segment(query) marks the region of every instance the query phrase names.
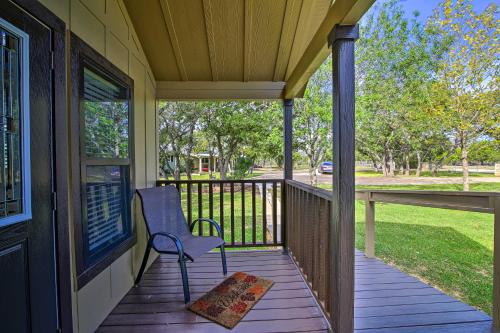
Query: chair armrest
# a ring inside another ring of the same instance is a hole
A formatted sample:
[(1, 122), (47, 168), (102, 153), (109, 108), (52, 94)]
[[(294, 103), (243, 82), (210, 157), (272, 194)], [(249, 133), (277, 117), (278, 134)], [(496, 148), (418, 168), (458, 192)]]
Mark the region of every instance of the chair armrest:
[(216, 229), (220, 238), (222, 238), (222, 234), (221, 229), (218, 223), (212, 219), (206, 218), (199, 218), (195, 220), (190, 224), (190, 231), (192, 232), (197, 222), (207, 222), (214, 226)]
[(152, 234), (149, 240), (150, 244), (154, 247), (153, 243), (154, 239), (158, 236), (166, 237), (170, 239), (170, 240), (174, 242), (178, 252), (183, 255), (183, 247), (182, 242), (179, 238), (174, 235), (170, 233), (164, 232), (157, 232), (159, 233)]

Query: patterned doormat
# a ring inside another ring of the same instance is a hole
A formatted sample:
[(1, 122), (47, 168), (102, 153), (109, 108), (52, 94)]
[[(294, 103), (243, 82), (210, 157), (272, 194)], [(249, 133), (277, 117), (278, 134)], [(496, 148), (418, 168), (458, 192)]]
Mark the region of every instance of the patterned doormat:
[(188, 308), (194, 312), (225, 327), (232, 329), (247, 313), (271, 287), (274, 282), (270, 280), (261, 278), (241, 272), (237, 272), (227, 278), (216, 287), (191, 304)]

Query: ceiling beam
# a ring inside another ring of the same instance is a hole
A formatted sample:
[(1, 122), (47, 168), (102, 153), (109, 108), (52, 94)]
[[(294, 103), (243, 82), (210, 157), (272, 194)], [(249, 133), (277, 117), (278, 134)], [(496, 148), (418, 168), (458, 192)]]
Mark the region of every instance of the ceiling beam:
[(178, 37), (176, 32), (175, 27), (172, 16), (172, 13), (167, 0), (158, 0), (160, 3), (164, 19), (169, 35), (173, 49), (175, 58), (180, 76), (183, 81), (187, 81), (188, 77), (181, 51)]
[(300, 93), (304, 91), (304, 88), (310, 78), (327, 57), (329, 53), (327, 41), (328, 35), (336, 24), (344, 24), (349, 25), (356, 24), (362, 16), (371, 6), (375, 0), (336, 0), (330, 8), (326, 16), (301, 58), (287, 81), (284, 98), (302, 97)]
[(224, 99), (282, 99), (286, 82), (253, 81), (249, 82), (233, 81), (164, 81), (156, 81), (156, 95), (157, 99), (172, 100), (201, 100)]

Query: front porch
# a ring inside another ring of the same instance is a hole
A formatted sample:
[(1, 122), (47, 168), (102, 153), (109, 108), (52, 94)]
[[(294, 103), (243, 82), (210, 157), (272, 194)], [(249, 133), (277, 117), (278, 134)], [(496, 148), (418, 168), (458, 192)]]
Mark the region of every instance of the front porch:
[[(488, 332), (491, 326), (491, 318), (485, 314), (375, 259), (370, 259), (357, 250), (355, 266), (355, 332), (413, 333), (436, 332)], [(236, 332), (328, 332), (328, 324), (316, 300), (292, 258), (280, 250), (264, 251), (228, 251), (228, 274), (243, 271), (271, 279), (276, 282), (271, 289), (232, 331)], [(179, 332), (193, 333), (208, 332), (214, 333), (231, 331), (207, 320), (185, 309), (179, 269), (174, 257), (163, 256), (157, 259), (147, 272), (139, 286), (131, 289), (101, 325), (98, 332)], [(219, 253), (209, 253), (188, 266), (193, 299), (198, 298), (223, 280)]]
[[(332, 297), (334, 285), (330, 282), (335, 271), (332, 266), (335, 250), (329, 243), (332, 231), (330, 226), (332, 198), (331, 192), (291, 180), (275, 179), (217, 181), (209, 180), (157, 181), (157, 186), (175, 186), (180, 193), (184, 213), (189, 221), (203, 216), (213, 218), (220, 223), (228, 251), (228, 275), (240, 271), (271, 279), (276, 283), (234, 329), (235, 332), (328, 332), (335, 321), (334, 308), (346, 306)], [(375, 202), (384, 202), (494, 213), (492, 204), (496, 198), (495, 193), (356, 191), (356, 199), (366, 201), (366, 230), (365, 253), (354, 249), (354, 332), (396, 333), (453, 332), (491, 332), (492, 320), (488, 315), (375, 258), (375, 227), (374, 208)], [(189, 311), (184, 304), (180, 271), (175, 256), (160, 256), (148, 269), (139, 285), (132, 288), (100, 326), (99, 332), (224, 332), (228, 330)], [(211, 252), (192, 263), (187, 263), (192, 302), (223, 281), (219, 252)], [(215, 231), (199, 227), (194, 233), (208, 235)]]

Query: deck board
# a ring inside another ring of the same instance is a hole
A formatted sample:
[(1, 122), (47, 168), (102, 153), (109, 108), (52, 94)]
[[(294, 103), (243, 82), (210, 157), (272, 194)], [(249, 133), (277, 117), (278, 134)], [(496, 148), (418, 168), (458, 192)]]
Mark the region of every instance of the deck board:
[(491, 331), (491, 318), (483, 312), (477, 310), (406, 274), (395, 268), (388, 265), (377, 259), (366, 258), (360, 251), (356, 251), (356, 260), (355, 271), (356, 275), (355, 288), (355, 333), (466, 333), (485, 333)]
[[(376, 259), (367, 258), (360, 252), (356, 250), (355, 312), (355, 333), (433, 333), (437, 332), (454, 333), (490, 333), (491, 318), (485, 314)], [(290, 332), (328, 332), (328, 326), (316, 302), (292, 260), (279, 251), (234, 252), (229, 250), (227, 256), (229, 274), (238, 271), (249, 272), (275, 281), (274, 285), (231, 332), (258, 332), (267, 333)], [(217, 333), (230, 331), (186, 310), (183, 301), (180, 273), (175, 258), (164, 256), (158, 259), (145, 274), (140, 286), (131, 289), (101, 325), (99, 332), (167, 332)], [(188, 270), (192, 299), (196, 299), (222, 281), (220, 257), (218, 253), (210, 253), (194, 263), (188, 263)]]

